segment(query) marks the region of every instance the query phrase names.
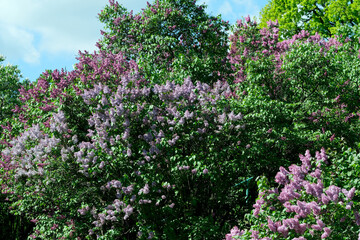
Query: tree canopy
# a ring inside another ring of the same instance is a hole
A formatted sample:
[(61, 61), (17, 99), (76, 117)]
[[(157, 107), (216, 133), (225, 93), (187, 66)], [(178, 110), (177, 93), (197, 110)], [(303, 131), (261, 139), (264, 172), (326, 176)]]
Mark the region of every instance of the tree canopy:
[[(17, 66), (8, 65), (4, 66), (5, 65), (0, 65), (0, 124), (6, 119), (12, 116), (12, 108), (14, 108), (16, 104), (20, 104), (20, 100), (18, 98), (19, 93), (18, 90), (21, 85), (20, 79), (22, 76)], [(6, 58), (0, 55), (0, 63), (2, 63)], [(28, 83), (27, 79), (24, 83)]]
[(321, 37), (326, 38), (336, 35), (342, 35), (346, 37), (358, 37), (359, 33), (359, 29), (358, 25), (360, 20), (360, 0), (354, 0), (348, 1), (346, 0), (270, 0), (268, 4), (263, 8), (260, 14), (261, 23), (259, 25), (260, 28), (266, 27), (267, 21), (271, 20), (274, 21), (277, 19), (279, 23), (279, 30), (281, 38), (285, 39), (298, 33), (302, 30), (307, 30), (311, 34), (319, 33)]

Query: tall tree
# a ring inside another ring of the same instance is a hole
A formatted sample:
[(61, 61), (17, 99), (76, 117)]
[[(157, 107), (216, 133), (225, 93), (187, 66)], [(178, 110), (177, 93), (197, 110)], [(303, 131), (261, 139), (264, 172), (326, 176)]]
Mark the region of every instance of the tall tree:
[(360, 21), (360, 0), (277, 0), (271, 0), (262, 10), (260, 14), (261, 23), (258, 26), (262, 28), (266, 26), (269, 20), (275, 21), (277, 19), (279, 23), (279, 31), (281, 39), (286, 39), (298, 33), (302, 30), (307, 30), (310, 34), (314, 34), (317, 32), (324, 38), (329, 38), (335, 35), (343, 35), (344, 37), (357, 38), (359, 37), (360, 33), (358, 25)]

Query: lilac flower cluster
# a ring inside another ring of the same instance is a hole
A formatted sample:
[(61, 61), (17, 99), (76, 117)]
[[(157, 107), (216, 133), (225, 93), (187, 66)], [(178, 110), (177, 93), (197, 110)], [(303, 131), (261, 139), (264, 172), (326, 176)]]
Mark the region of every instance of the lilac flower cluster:
[[(341, 229), (336, 229), (336, 224), (335, 219), (328, 219), (330, 213), (333, 217), (341, 219), (348, 218), (348, 224), (355, 226), (359, 231), (360, 221), (359, 213), (357, 209), (353, 209), (353, 204), (352, 200), (356, 191), (354, 187), (348, 190), (332, 185), (325, 187), (323, 182), (324, 178), (323, 172), (326, 168), (322, 164), (328, 164), (328, 158), (323, 147), (320, 152), (316, 152), (315, 158), (311, 157), (309, 150), (303, 155), (299, 154), (302, 166), (291, 165), (287, 171), (284, 167), (281, 167), (275, 178), (276, 182), (283, 186), (281, 189), (266, 189), (259, 194), (259, 198), (253, 206), (254, 208), (253, 212), (255, 225), (253, 225), (249, 231), (244, 231), (240, 232), (237, 227), (234, 227), (231, 233), (226, 235), (227, 239), (236, 239), (241, 236), (245, 237), (252, 233), (252, 239), (286, 239), (290, 236), (297, 237), (292, 239), (318, 239), (319, 235), (323, 239), (335, 236), (330, 239), (337, 239), (336, 235), (342, 232)], [(353, 212), (353, 217), (351, 217), (351, 209)], [(274, 212), (280, 213), (274, 216)], [(337, 232), (332, 234), (333, 230)]]
[(36, 125), (32, 127), (27, 129), (23, 134), (18, 137), (13, 139), (10, 143), (12, 146), (11, 148), (7, 148), (1, 153), (12, 159), (9, 168), (15, 169), (15, 173), (14, 177), (17, 179), (23, 176), (30, 177), (37, 175), (44, 175), (44, 167), (49, 163), (47, 159), (52, 151), (52, 149), (58, 146), (60, 140), (54, 137), (49, 137), (49, 135), (42, 132), (39, 125)]

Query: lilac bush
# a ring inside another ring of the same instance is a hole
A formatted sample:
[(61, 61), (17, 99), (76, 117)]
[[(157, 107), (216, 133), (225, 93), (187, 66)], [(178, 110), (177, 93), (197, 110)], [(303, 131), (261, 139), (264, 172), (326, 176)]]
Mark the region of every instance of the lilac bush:
[[(124, 78), (121, 86), (115, 91), (106, 93), (104, 86), (98, 85), (89, 91), (85, 91), (83, 96), (86, 103), (94, 106), (99, 112), (93, 114), (89, 119), (90, 125), (94, 125), (95, 130), (88, 132), (93, 141), (86, 143), (86, 150), (76, 153), (77, 161), (81, 162), (84, 174), (100, 174), (111, 169), (123, 169), (127, 177), (121, 181), (122, 189), (128, 189), (125, 198), (129, 200), (117, 200), (131, 209), (136, 208), (145, 218), (147, 222), (153, 221), (151, 231), (156, 234), (156, 230), (169, 231), (168, 226), (156, 226), (157, 219), (161, 216), (165, 219), (169, 219), (168, 214), (172, 214), (183, 221), (189, 221), (182, 216), (181, 206), (186, 206), (189, 213), (202, 209), (199, 217), (213, 214), (214, 220), (222, 216), (220, 212), (216, 211), (217, 202), (224, 197), (224, 187), (233, 185), (232, 179), (237, 178), (240, 172), (234, 163), (232, 171), (225, 159), (212, 158), (212, 149), (205, 155), (205, 147), (213, 144), (215, 148), (221, 147), (214, 144), (218, 140), (213, 139), (213, 135), (221, 137), (224, 133), (229, 133), (227, 142), (235, 138), (243, 128), (241, 124), (242, 114), (224, 111), (220, 112), (217, 104), (224, 104), (223, 99), (230, 87), (217, 83), (212, 90), (207, 84), (198, 83), (195, 85), (187, 78), (182, 86), (169, 82), (165, 85), (155, 85), (153, 91), (158, 97), (157, 101), (147, 104), (143, 101), (150, 93), (150, 88), (136, 89), (125, 88), (131, 80)], [(235, 162), (236, 148), (232, 146), (222, 149)], [(210, 188), (215, 201), (201, 197), (208, 191), (201, 184), (207, 184)], [(229, 179), (221, 182), (216, 179), (226, 173)], [(107, 155), (119, 161), (109, 161)], [(116, 199), (109, 201), (111, 209), (111, 202), (116, 200), (121, 194), (120, 190)], [(104, 188), (112, 189), (112, 185), (107, 184)], [(176, 235), (184, 234), (177, 231)], [(109, 110), (103, 111), (104, 106)], [(206, 205), (208, 209), (201, 208)], [(132, 212), (136, 217), (138, 213)], [(112, 181), (119, 179), (108, 179)], [(193, 203), (189, 204), (191, 198)], [(96, 96), (97, 100), (92, 100)]]
[[(311, 36), (304, 31), (290, 39), (279, 42), (277, 24), (270, 21), (267, 27), (258, 31), (256, 23), (246, 17), (245, 22), (239, 21), (234, 33), (230, 38), (231, 44), (229, 59), (232, 64), (234, 72), (234, 85), (242, 105), (246, 130), (243, 137), (248, 145), (248, 157), (258, 164), (251, 164), (254, 177), (263, 174), (269, 179), (275, 176), (274, 170), (282, 165), (281, 170), (295, 162), (295, 154), (306, 149), (313, 151), (324, 146), (331, 153), (335, 153), (333, 157), (338, 158), (337, 152), (343, 151), (349, 147), (358, 148), (359, 87), (358, 46), (349, 42), (340, 42), (336, 38), (325, 41), (317, 35)], [(349, 181), (357, 178), (359, 171), (354, 169), (356, 165), (352, 164), (351, 171), (342, 172), (346, 165), (338, 161), (330, 168), (325, 176), (331, 176), (331, 181), (327, 178), (326, 186), (336, 185), (348, 190), (358, 186), (357, 180)], [(241, 231), (235, 227), (227, 237), (229, 239), (236, 235), (245, 239), (278, 239), (282, 236), (280, 232), (268, 234), (263, 228), (267, 221), (267, 213), (270, 217), (274, 209), (269, 207), (264, 214), (265, 218), (252, 222), (251, 231)], [(273, 222), (295, 217), (286, 214), (280, 208)], [(270, 190), (275, 184), (270, 181), (263, 189), (273, 197), (277, 197), (277, 193)], [(340, 227), (334, 238), (348, 231), (346, 227), (348, 222), (344, 220), (344, 225)], [(244, 219), (239, 222), (241, 229), (249, 227), (249, 220)], [(350, 239), (357, 237), (357, 226), (355, 222), (350, 232), (354, 235)], [(286, 232), (286, 222), (279, 222), (280, 231)], [(305, 198), (300, 200), (300, 205), (306, 200), (310, 204), (316, 201)], [(328, 229), (327, 232), (308, 239), (318, 239), (322, 234), (329, 235)], [(267, 201), (259, 200), (258, 207)], [(288, 239), (293, 239), (296, 235), (292, 234)], [(352, 218), (347, 220), (351, 222), (354, 218), (354, 212)], [(348, 184), (342, 184), (340, 179)], [(335, 204), (334, 209), (340, 208)], [(260, 169), (265, 166), (266, 171)], [(300, 197), (298, 193), (293, 196)]]
[(356, 191), (355, 186), (348, 190), (335, 185), (329, 170), (330, 161), (323, 148), (320, 152), (316, 152), (316, 156), (312, 157), (307, 149), (305, 155), (300, 155), (301, 165), (291, 165), (288, 169), (281, 167), (274, 180), (280, 185), (276, 188), (270, 189), (266, 182), (266, 179), (259, 179), (259, 197), (254, 205), (253, 216), (248, 216), (251, 221), (251, 229), (241, 231), (235, 226), (230, 233), (226, 235), (226, 240), (237, 239), (317, 239), (358, 239), (360, 231), (359, 198), (354, 198)]
[(360, 117), (359, 106), (359, 67), (358, 49), (348, 43), (342, 43), (335, 38), (328, 41), (322, 39), (317, 35), (311, 36), (304, 31), (287, 40), (279, 42), (277, 23), (269, 21), (268, 28), (258, 29), (257, 24), (248, 17), (243, 21), (239, 20), (230, 36), (231, 46), (228, 58), (232, 65), (234, 81), (229, 84), (235, 88), (234, 94), (240, 100), (247, 131), (244, 132), (244, 142), (250, 146), (246, 152), (250, 161), (255, 163), (251, 166), (252, 175), (257, 176), (264, 172), (262, 167), (266, 166), (267, 177), (273, 177), (280, 166), (289, 166), (294, 160), (299, 152), (309, 149), (314, 150), (324, 147), (339, 151), (345, 146), (354, 147), (359, 143), (358, 135), (359, 129), (358, 115)]
[[(92, 54), (80, 53), (79, 62), (75, 70), (71, 72), (60, 71), (56, 70), (44, 72), (36, 82), (30, 86), (30, 89), (20, 88), (20, 100), (24, 103), (14, 109), (15, 117), (11, 125), (6, 129), (7, 133), (3, 139), (4, 146), (8, 147), (7, 153), (14, 145), (17, 138), (20, 142), (27, 141), (27, 138), (21, 138), (25, 129), (32, 129), (35, 125), (44, 136), (45, 142), (54, 137), (61, 140), (56, 148), (44, 150), (54, 153), (50, 155), (29, 155), (25, 157), (26, 161), (31, 160), (34, 170), (25, 165), (25, 172), (35, 173), (37, 165), (45, 169), (49, 168), (51, 173), (45, 174), (46, 178), (37, 174), (30, 176), (36, 178), (34, 185), (23, 180), (29, 176), (22, 174), (20, 178), (14, 179), (14, 172), (22, 173), (18, 164), (14, 163), (13, 157), (23, 159), (23, 156), (2, 153), (1, 161), (2, 191), (13, 206), (11, 211), (17, 215), (24, 215), (29, 219), (33, 219), (39, 229), (48, 229), (47, 232), (37, 230), (36, 235), (40, 235), (46, 239), (51, 238), (56, 234), (63, 236), (67, 234), (74, 235), (73, 228), (77, 218), (78, 201), (82, 202), (84, 198), (91, 198), (92, 191), (85, 188), (87, 179), (79, 171), (79, 166), (68, 155), (72, 153), (75, 143), (86, 139), (88, 125), (87, 120), (90, 112), (80, 95), (84, 86), (91, 86), (95, 81), (102, 82), (108, 80), (111, 87), (116, 83), (116, 79), (131, 72), (136, 72), (136, 63), (125, 61), (122, 54), (106, 54), (101, 52)], [(66, 132), (58, 132), (65, 130), (64, 123), (58, 129), (52, 122), (54, 118), (66, 122)], [(35, 147), (39, 151), (45, 147), (43, 143), (32, 142), (28, 148)], [(28, 189), (18, 194), (14, 190), (23, 184), (28, 184)], [(87, 224), (77, 225), (77, 232), (85, 231), (89, 228)], [(41, 186), (51, 184), (46, 193), (39, 193), (39, 189), (43, 189)], [(67, 198), (53, 198), (58, 195), (68, 192)], [(59, 162), (58, 158), (62, 159), (66, 164)], [(52, 228), (52, 224), (57, 224), (56, 229)], [(24, 142), (18, 154), (26, 144)], [(71, 183), (67, 179), (75, 179)], [(38, 206), (44, 206), (40, 210)], [(61, 116), (57, 115), (60, 110)], [(142, 81), (141, 76), (138, 83)]]
[[(212, 86), (198, 82), (194, 85), (188, 77), (181, 86), (169, 81), (163, 85), (155, 84), (153, 88), (139, 85), (140, 76), (136, 72), (136, 67), (129, 71), (118, 73), (120, 80), (116, 85), (96, 77), (89, 77), (88, 62), (82, 74), (78, 77), (79, 70), (62, 75), (58, 81), (71, 79), (56, 97), (60, 96), (60, 101), (55, 103), (51, 109), (43, 109), (27, 94), (34, 94), (35, 88), (23, 93), (22, 98), (28, 104), (24, 116), (18, 121), (24, 124), (33, 123), (23, 133), (9, 141), (9, 145), (3, 153), (3, 162), (7, 167), (4, 176), (8, 173), (7, 185), (3, 187), (3, 192), (8, 194), (13, 203), (14, 211), (23, 212), (36, 223), (33, 236), (45, 239), (56, 237), (83, 237), (112, 238), (120, 236), (132, 238), (139, 234), (143, 237), (153, 236), (159, 238), (175, 236), (212, 236), (221, 232), (231, 215), (226, 216), (228, 220), (224, 221), (224, 209), (229, 209), (239, 200), (239, 196), (230, 196), (226, 194), (238, 177), (246, 177), (246, 173), (239, 170), (242, 163), (236, 143), (244, 128), (241, 121), (243, 117), (232, 105), (236, 106), (229, 94), (231, 91), (230, 86), (219, 81)], [(70, 105), (86, 109), (81, 115), (88, 113), (87, 124), (81, 125), (69, 117), (79, 118), (73, 109), (69, 110)], [(56, 87), (40, 78), (37, 83), (48, 87), (42, 94), (52, 95)], [(37, 118), (32, 114), (39, 109), (47, 112), (49, 119)], [(183, 230), (197, 221), (200, 228)], [(170, 224), (158, 225), (159, 218)], [(84, 81), (81, 76), (86, 75), (90, 82)], [(96, 55), (90, 58), (98, 62)], [(225, 175), (227, 179), (219, 181)], [(202, 225), (209, 227), (206, 231)], [(57, 74), (52, 73), (52, 79)], [(43, 206), (39, 212), (38, 206)], [(84, 66), (78, 65), (78, 69)]]

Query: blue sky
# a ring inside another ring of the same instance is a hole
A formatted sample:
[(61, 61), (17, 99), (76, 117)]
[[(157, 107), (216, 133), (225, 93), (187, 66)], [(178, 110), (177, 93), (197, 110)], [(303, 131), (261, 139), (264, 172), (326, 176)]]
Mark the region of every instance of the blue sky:
[[(54, 70), (63, 68), (69, 71), (73, 70), (73, 65), (77, 62), (76, 57), (79, 50), (92, 52), (96, 50), (95, 43), (101, 38), (100, 31), (103, 27), (97, 18), (99, 12), (108, 4), (108, 0), (0, 0), (0, 54), (6, 57), (4, 64), (17, 65), (22, 73), (23, 77), (35, 81), (41, 73), (48, 69)], [(268, 3), (268, 0), (198, 0), (199, 3), (204, 3), (208, 5), (207, 12), (216, 16), (220, 14), (223, 19), (233, 24), (239, 19), (248, 15), (258, 18), (260, 10)], [(120, 0), (119, 3), (136, 13), (146, 6), (147, 0)]]

